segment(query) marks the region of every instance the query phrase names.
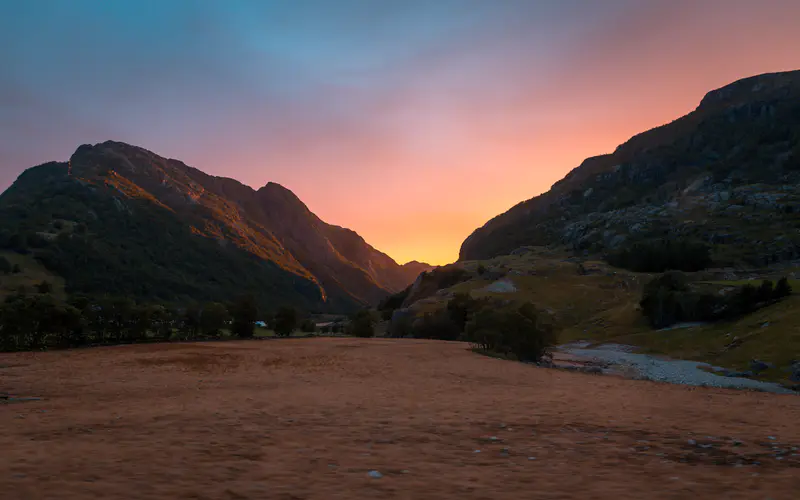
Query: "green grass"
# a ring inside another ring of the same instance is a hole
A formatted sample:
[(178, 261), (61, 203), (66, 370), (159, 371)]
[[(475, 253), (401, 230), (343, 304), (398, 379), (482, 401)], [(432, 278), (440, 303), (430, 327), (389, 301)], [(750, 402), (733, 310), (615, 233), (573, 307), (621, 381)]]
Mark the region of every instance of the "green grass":
[[(578, 274), (576, 265), (551, 252), (534, 252), (519, 256), (504, 256), (489, 260), (464, 262), (463, 266), (473, 273), (480, 264), (488, 269), (519, 270), (523, 275), (508, 274), (518, 290), (512, 293), (489, 293), (484, 288), (493, 281), (475, 276), (472, 280), (452, 286), (447, 292), (469, 293), (474, 297), (496, 297), (518, 302), (528, 301), (553, 313), (560, 343), (582, 340), (598, 343), (620, 343), (641, 347), (644, 352), (709, 363), (740, 371), (748, 371), (750, 360), (755, 358), (776, 364), (778, 368), (765, 372), (760, 378), (787, 383), (788, 372), (782, 371), (792, 359), (800, 359), (800, 280), (789, 280), (797, 294), (785, 300), (762, 309), (735, 321), (720, 322), (691, 328), (662, 331), (652, 330), (638, 305), (644, 284), (653, 277), (648, 274), (639, 274), (613, 268), (602, 262), (585, 262), (584, 267), (592, 272), (586, 275)], [(418, 313), (431, 312), (446, 306), (447, 298), (434, 296), (413, 305), (411, 309)], [(715, 287), (738, 286), (746, 284), (760, 285), (762, 279), (755, 280), (707, 281), (698, 284)], [(727, 348), (735, 338), (741, 341), (741, 345)], [(776, 281), (781, 273), (768, 273), (769, 278)]]
[[(752, 358), (776, 364), (776, 368), (763, 373), (760, 378), (773, 381), (787, 382), (788, 373), (781, 369), (789, 366), (791, 360), (800, 358), (800, 295), (792, 297), (734, 321), (724, 321), (689, 328), (663, 331), (649, 329), (646, 324), (632, 325), (618, 325), (610, 329), (590, 329), (586, 332), (572, 330), (561, 336), (562, 341), (584, 340), (625, 344), (637, 346), (652, 354), (663, 354), (671, 357), (705, 362), (740, 371), (747, 371)], [(737, 346), (729, 347), (735, 340), (742, 342)]]

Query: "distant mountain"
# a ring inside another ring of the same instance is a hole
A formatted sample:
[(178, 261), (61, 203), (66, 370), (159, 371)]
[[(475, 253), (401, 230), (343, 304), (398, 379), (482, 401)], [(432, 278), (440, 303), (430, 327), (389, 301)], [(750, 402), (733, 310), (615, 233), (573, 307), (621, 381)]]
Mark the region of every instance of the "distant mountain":
[(484, 259), (507, 254), (522, 246), (563, 245), (580, 252), (602, 253), (624, 248), (636, 242), (669, 239), (696, 240), (713, 246), (713, 257), (718, 265), (766, 265), (777, 261), (800, 258), (800, 74), (800, 70), (746, 78), (707, 94), (695, 111), (668, 124), (633, 137), (610, 154), (587, 159), (544, 194), (521, 203), (477, 229), (461, 246), (460, 260)]
[(411, 278), (412, 283), (418, 276), (424, 272), (430, 271), (436, 267), (426, 263), (422, 263), (417, 261), (411, 261), (407, 263), (402, 265), (403, 275), (406, 279)]
[(265, 307), (291, 304), (319, 311), (346, 310), (373, 303), (413, 282), (423, 266), (402, 266), (364, 241), (356, 232), (326, 223), (310, 211), (290, 190), (271, 182), (257, 191), (232, 179), (210, 176), (179, 161), (163, 158), (140, 147), (109, 141), (101, 144), (80, 146), (67, 163), (53, 162), (26, 170), (0, 198), (0, 247), (32, 253), (51, 270), (65, 278), (68, 293), (127, 295), (143, 300), (185, 301), (190, 300), (228, 300), (238, 293), (253, 292)]

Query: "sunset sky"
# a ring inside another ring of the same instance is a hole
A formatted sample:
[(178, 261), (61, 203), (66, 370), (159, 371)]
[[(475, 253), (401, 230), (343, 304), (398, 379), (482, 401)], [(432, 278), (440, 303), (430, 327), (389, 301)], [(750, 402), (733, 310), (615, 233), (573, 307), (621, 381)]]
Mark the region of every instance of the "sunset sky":
[(354, 229), (374, 246), (402, 262), (414, 259), (440, 264), (455, 260), (464, 237), (492, 217), (545, 190), (586, 157), (609, 152), (632, 135), (690, 112), (708, 91), (749, 75), (800, 68), (800, 0), (397, 0), (240, 1), (232, 0), (0, 0), (0, 190), (5, 189), (23, 169), (50, 160), (66, 160), (79, 144), (116, 140), (134, 144), (216, 175), (231, 177), (257, 188), (272, 180), (292, 189), (322, 220)]

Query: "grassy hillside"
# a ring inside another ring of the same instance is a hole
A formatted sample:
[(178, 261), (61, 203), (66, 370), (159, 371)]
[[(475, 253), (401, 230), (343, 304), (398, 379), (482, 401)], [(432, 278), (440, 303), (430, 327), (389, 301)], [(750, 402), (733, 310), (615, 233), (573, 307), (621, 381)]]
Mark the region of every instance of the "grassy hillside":
[[(706, 362), (737, 370), (747, 370), (751, 359), (755, 358), (776, 364), (777, 368), (764, 373), (764, 378), (784, 382), (789, 374), (782, 370), (793, 359), (800, 359), (800, 293), (735, 321), (726, 321), (700, 326), (662, 330), (652, 330), (639, 307), (643, 286), (654, 276), (614, 268), (601, 261), (579, 261), (566, 257), (566, 253), (538, 248), (529, 248), (517, 255), (509, 255), (481, 261), (467, 261), (443, 268), (460, 268), (469, 274), (467, 280), (437, 291), (406, 306), (417, 315), (432, 312), (445, 307), (450, 297), (460, 292), (476, 297), (494, 297), (516, 302), (530, 301), (550, 313), (558, 331), (559, 342), (564, 343), (581, 340), (597, 343), (619, 343), (639, 346), (647, 352)], [(794, 270), (788, 268), (777, 271), (750, 271), (732, 280), (718, 279), (723, 272), (694, 273), (688, 276), (697, 283), (716, 289), (729, 288), (748, 283), (759, 283), (762, 278), (774, 279)], [(502, 283), (501, 289), (511, 290), (509, 283), (516, 291), (492, 291), (495, 283)], [(794, 289), (800, 292), (800, 280), (791, 280)]]
[(12, 266), (19, 266), (20, 273), (0, 274), (0, 301), (4, 300), (6, 296), (16, 293), (22, 287), (28, 292), (35, 292), (36, 286), (43, 282), (49, 283), (52, 287), (50, 294), (57, 298), (62, 299), (66, 297), (64, 281), (62, 277), (56, 275), (49, 271), (39, 262), (31, 256), (18, 254), (13, 252), (4, 251), (0, 251), (0, 258), (5, 258), (10, 262)]

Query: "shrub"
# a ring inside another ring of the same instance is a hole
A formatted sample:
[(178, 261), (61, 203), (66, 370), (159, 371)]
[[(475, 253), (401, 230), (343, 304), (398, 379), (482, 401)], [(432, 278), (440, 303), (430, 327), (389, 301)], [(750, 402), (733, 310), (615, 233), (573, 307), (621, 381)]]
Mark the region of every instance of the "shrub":
[(549, 349), (555, 342), (554, 330), (550, 324), (543, 320), (533, 304), (526, 303), (521, 306), (501, 307), (485, 307), (476, 313), (466, 326), (466, 338), (480, 349), (508, 356), (512, 356), (521, 361), (537, 362), (548, 353)]
[(371, 310), (361, 310), (353, 315), (350, 319), (350, 322), (347, 327), (347, 333), (355, 337), (368, 338), (375, 336), (375, 317)]

